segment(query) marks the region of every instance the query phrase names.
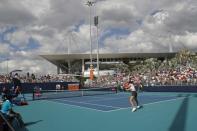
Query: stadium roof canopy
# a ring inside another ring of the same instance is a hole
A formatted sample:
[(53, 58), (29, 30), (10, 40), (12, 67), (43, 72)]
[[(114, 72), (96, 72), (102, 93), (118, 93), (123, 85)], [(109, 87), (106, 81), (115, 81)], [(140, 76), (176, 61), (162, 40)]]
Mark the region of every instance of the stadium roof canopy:
[[(129, 63), (127, 62), (132, 61), (143, 60), (149, 58), (154, 58), (161, 59), (170, 58), (174, 57), (176, 53), (100, 53), (99, 56), (99, 62), (103, 63), (106, 62), (120, 62)], [(67, 70), (68, 66), (68, 61), (70, 62), (72, 67), (73, 67), (72, 65), (77, 62), (83, 65), (85, 61), (85, 63), (90, 62), (90, 54), (50, 54), (46, 55), (39, 55), (43, 58), (52, 63), (62, 70)], [(97, 56), (97, 54), (92, 54), (93, 63), (94, 61), (95, 63)]]
[[(170, 58), (174, 56), (175, 56), (176, 53), (100, 53), (99, 55), (99, 59), (120, 59), (118, 58), (125, 59), (133, 59), (144, 58), (142, 59), (147, 58)], [(73, 61), (74, 60), (83, 60), (81, 59), (87, 60), (85, 59), (89, 60), (90, 58), (90, 54), (51, 54), (47, 55), (40, 55), (40, 56), (49, 61), (52, 62), (52, 61), (67, 60)], [(92, 54), (92, 58), (95, 59), (96, 59), (96, 54)]]

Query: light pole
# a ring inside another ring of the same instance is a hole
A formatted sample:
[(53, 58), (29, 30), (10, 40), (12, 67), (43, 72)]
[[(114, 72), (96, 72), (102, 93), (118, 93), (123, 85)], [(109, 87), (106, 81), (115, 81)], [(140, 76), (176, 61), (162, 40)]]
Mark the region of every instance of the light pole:
[[(70, 54), (70, 50), (71, 40), (71, 35), (73, 34), (69, 34), (72, 32), (69, 31), (68, 37), (68, 41), (67, 54), (69, 55)], [(72, 73), (71, 72), (70, 68), (71, 70), (71, 65), (70, 60), (66, 61), (68, 62), (68, 74)]]
[(172, 53), (173, 51), (173, 47), (171, 41), (171, 32), (169, 30), (168, 33), (169, 37), (168, 35), (169, 48), (169, 53)]
[(97, 74), (98, 80), (100, 76), (99, 75), (99, 34), (98, 27), (99, 29), (98, 24), (98, 16), (95, 16), (94, 19), (94, 23), (97, 29), (97, 37), (96, 35), (97, 39)]
[(91, 14), (92, 16), (91, 8), (95, 2), (89, 1), (87, 1), (87, 5), (89, 6), (89, 15), (90, 29), (90, 63), (91, 61), (90, 68), (90, 80), (93, 80), (94, 78), (94, 72), (93, 74), (94, 71), (92, 61), (92, 43), (91, 30)]
[(9, 68), (9, 64), (8, 66), (9, 62), (8, 64), (9, 60), (8, 62), (9, 59), (7, 57), (6, 62), (7, 60), (7, 74), (8, 76)]
[(91, 32), (92, 34), (91, 29), (91, 17), (92, 13), (91, 8), (95, 2), (89, 1), (87, 1), (86, 5), (90, 6), (89, 7), (89, 15), (90, 29), (90, 63), (91, 63), (90, 67), (94, 66), (92, 64), (92, 39), (91, 34), (92, 36)]

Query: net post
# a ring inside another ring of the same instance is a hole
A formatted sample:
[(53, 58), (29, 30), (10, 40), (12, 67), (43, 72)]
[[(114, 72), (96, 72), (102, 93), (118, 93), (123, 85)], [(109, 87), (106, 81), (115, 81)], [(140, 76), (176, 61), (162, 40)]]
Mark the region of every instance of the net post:
[(81, 96), (84, 96), (83, 91), (82, 89), (81, 94)]
[(33, 102), (35, 99), (35, 90), (33, 88), (33, 92), (32, 96)]
[(114, 88), (115, 88), (115, 93), (118, 93), (118, 89), (116, 85)]

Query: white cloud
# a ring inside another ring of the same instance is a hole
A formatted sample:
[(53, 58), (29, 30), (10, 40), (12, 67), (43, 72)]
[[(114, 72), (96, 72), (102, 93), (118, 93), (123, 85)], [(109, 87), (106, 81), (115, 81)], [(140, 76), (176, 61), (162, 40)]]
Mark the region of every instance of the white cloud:
[(5, 0), (1, 0), (0, 5), (0, 19), (1, 17), (0, 23), (6, 26), (6, 25), (19, 26), (24, 26), (29, 24), (30, 23), (31, 23), (36, 20), (36, 19), (30, 11), (31, 9), (30, 7), (29, 9), (24, 7), (20, 2), (21, 1)]
[(160, 13), (155, 13), (157, 14), (153, 15), (154, 20), (155, 18), (156, 24), (163, 24), (166, 18), (167, 19), (169, 16), (168, 12), (158, 12)]
[(197, 45), (196, 47), (197, 43), (197, 33), (193, 33), (187, 32), (183, 35), (177, 35), (174, 37), (175, 43), (175, 45), (177, 45), (181, 44), (185, 46), (191, 50), (197, 50)]
[(88, 12), (86, 11), (88, 8), (89, 7), (83, 8), (85, 7), (85, 3), (84, 3), (80, 0), (71, 0), (73, 1), (67, 0), (50, 0), (50, 10), (48, 10), (48, 12), (44, 14), (40, 20), (39, 19), (41, 25), (47, 25), (51, 27), (55, 28), (59, 30), (63, 30), (69, 27), (79, 23), (80, 21), (88, 18)]
[(9, 54), (9, 52), (10, 48), (8, 44), (4, 43), (0, 43), (1, 47), (0, 45), (0, 56), (3, 55)]
[[(49, 73), (49, 69), (51, 73), (55, 73), (56, 72), (55, 67), (54, 65), (48, 63), (47, 65), (47, 69), (46, 66), (46, 61), (40, 60), (34, 60), (34, 61), (27, 59), (23, 60), (19, 63), (18, 64), (18, 60), (17, 60), (11, 59), (13, 60), (9, 60), (8, 63), (8, 70), (9, 72), (13, 70), (18, 69), (23, 70), (23, 72), (38, 73), (38, 74), (42, 72), (45, 73)], [(6, 67), (7, 69), (7, 63), (4, 62), (3, 64), (4, 66), (3, 68), (7, 70)]]
[(28, 9), (32, 9), (30, 10), (29, 10), (32, 14), (38, 18), (40, 18), (44, 15), (46, 15), (46, 13), (50, 11), (50, 0), (38, 0), (40, 1), (32, 0), (22, 0), (21, 3), (22, 5)]
[(22, 49), (28, 44), (28, 41), (31, 36), (29, 36), (25, 30), (20, 30), (18, 31), (13, 33), (9, 33), (6, 37), (6, 39), (10, 41), (13, 45), (17, 46)]

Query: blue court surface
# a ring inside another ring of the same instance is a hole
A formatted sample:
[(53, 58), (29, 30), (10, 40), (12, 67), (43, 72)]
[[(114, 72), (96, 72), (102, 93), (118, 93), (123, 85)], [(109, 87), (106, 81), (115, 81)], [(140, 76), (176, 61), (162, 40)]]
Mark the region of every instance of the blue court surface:
[(197, 113), (197, 94), (193, 93), (176, 93), (154, 92), (143, 92), (138, 94), (138, 99), (140, 103), (143, 107), (135, 112), (131, 112), (131, 107), (129, 101), (130, 93), (124, 92), (120, 92), (116, 94), (99, 95), (56, 99), (29, 101), (29, 106), (15, 106), (14, 109), (21, 114), (23, 118), (26, 125), (26, 130), (33, 131), (55, 131), (53, 130), (62, 131), (105, 131), (162, 131), (196, 131), (197, 129), (196, 125)]

